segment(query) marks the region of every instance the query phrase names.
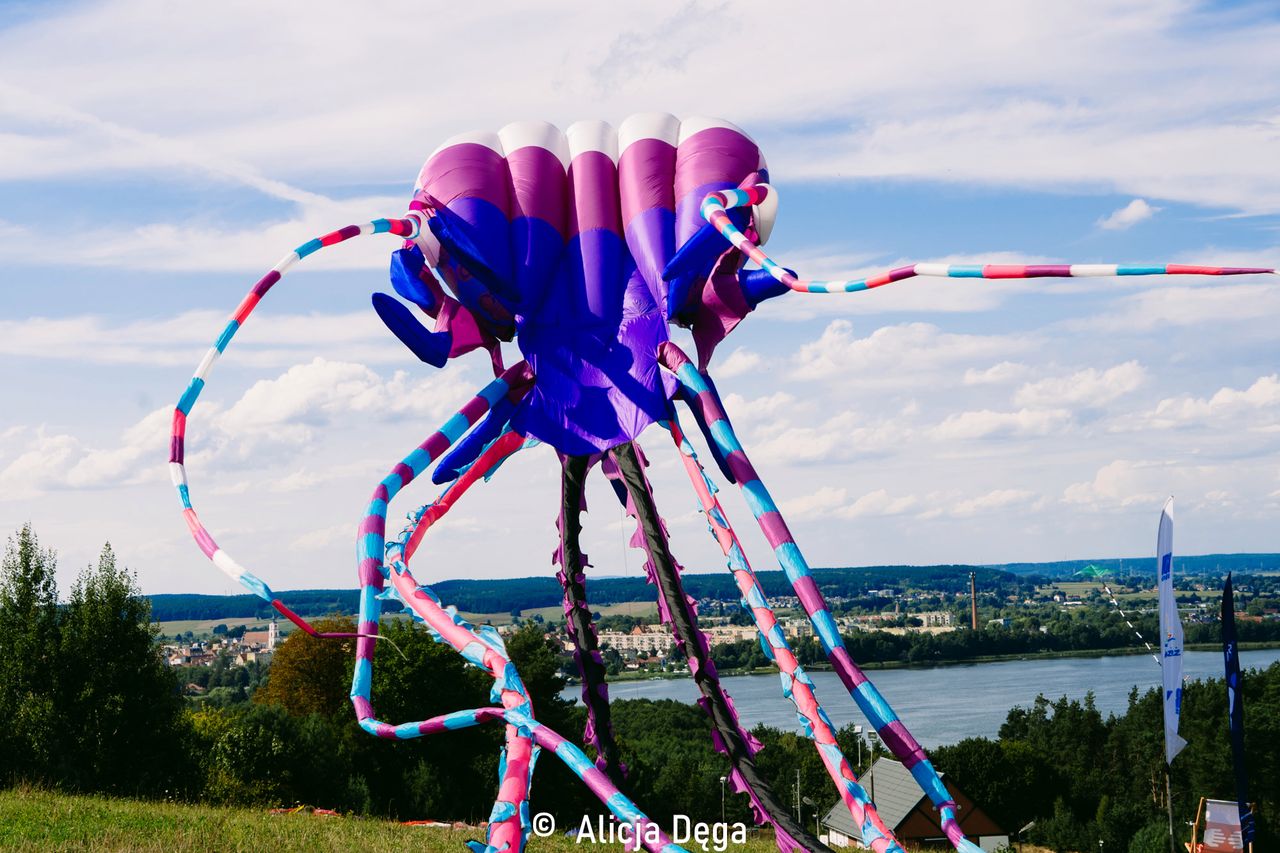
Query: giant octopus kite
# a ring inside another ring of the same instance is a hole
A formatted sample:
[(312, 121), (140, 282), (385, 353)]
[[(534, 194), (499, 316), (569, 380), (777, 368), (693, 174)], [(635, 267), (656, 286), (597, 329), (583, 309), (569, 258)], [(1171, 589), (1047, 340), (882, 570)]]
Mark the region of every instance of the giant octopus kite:
[[(416, 357), (436, 367), (475, 350), (486, 350), (496, 378), (400, 462), (375, 488), (356, 536), (361, 609), (357, 637), (351, 700), (361, 728), (381, 738), (412, 738), (495, 721), (506, 725), (498, 794), (480, 851), (522, 851), (529, 835), (528, 797), (535, 756), (544, 748), (566, 763), (644, 848), (669, 851), (682, 849), (617, 788), (626, 773), (612, 729), (605, 674), (586, 596), (580, 534), (586, 476), (598, 463), (638, 527), (631, 543), (646, 549), (648, 580), (657, 588), (660, 617), (687, 658), (719, 750), (729, 758), (733, 788), (748, 795), (758, 822), (772, 824), (781, 851), (825, 849), (791, 815), (756, 767), (758, 744), (744, 728), (720, 683), (647, 480), (638, 436), (652, 424), (670, 435), (782, 685), (867, 844), (878, 853), (903, 850), (856, 778), (806, 672), (795, 657), (676, 413), (679, 400), (697, 425), (721, 476), (740, 487), (837, 675), (886, 746), (908, 769), (936, 807), (942, 829), (958, 851), (978, 852), (957, 823), (956, 806), (922, 748), (849, 654), (804, 556), (734, 431), (706, 368), (717, 345), (763, 301), (789, 293), (853, 293), (919, 275), (981, 279), (1179, 274), (1235, 275), (1275, 270), (1186, 266), (915, 264), (856, 281), (802, 280), (763, 253), (778, 207), (762, 153), (749, 136), (725, 121), (643, 113), (614, 128), (601, 121), (581, 121), (563, 132), (546, 123), (524, 122), (452, 139), (427, 158), (404, 217), (352, 225), (306, 242), (277, 263), (248, 293), (198, 368), (174, 413), (170, 465), (188, 526), (199, 546), (214, 564), (311, 634), (315, 630), (272, 595), (270, 588), (217, 546), (192, 509), (183, 462), (186, 421), (213, 364), (262, 298), (300, 259), (361, 234), (391, 233), (404, 241), (391, 258), (393, 290), (435, 321), (429, 332), (404, 303), (380, 292), (372, 296), (379, 317)], [(493, 628), (471, 626), (410, 574), (409, 563), (425, 534), (479, 478), (488, 479), (509, 455), (540, 443), (553, 448), (563, 469), (556, 561), (587, 714), (585, 738), (596, 758), (539, 723), (515, 666)], [(377, 720), (370, 697), (372, 664), (382, 601), (397, 599), (440, 640), (493, 677), (493, 705), (397, 726)], [(386, 539), (389, 501), (435, 463), (431, 481), (447, 486), (438, 499), (414, 512), (399, 538)], [(691, 330), (697, 363), (668, 338), (669, 323)], [(515, 340), (524, 360), (505, 367), (500, 343)]]

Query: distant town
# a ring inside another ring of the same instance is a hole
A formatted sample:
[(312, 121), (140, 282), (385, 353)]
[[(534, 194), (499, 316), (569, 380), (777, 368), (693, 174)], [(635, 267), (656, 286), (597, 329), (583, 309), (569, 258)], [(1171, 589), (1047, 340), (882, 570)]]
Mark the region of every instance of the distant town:
[[(1143, 561), (1106, 560), (1007, 567), (878, 567), (866, 569), (824, 569), (816, 572), (839, 630), (864, 664), (928, 664), (1010, 656), (1097, 651), (1141, 651), (1155, 631), (1156, 590)], [(174, 667), (218, 669), (218, 677), (195, 676), (187, 681), (187, 694), (199, 698), (220, 686), (249, 687), (258, 679), (228, 670), (265, 671), (280, 639), (294, 626), (271, 619), (224, 617), (221, 608), (237, 608), (241, 597), (155, 596), (152, 601), (163, 636), (165, 659)], [(1185, 558), (1177, 592), (1190, 644), (1213, 642), (1222, 574), (1235, 570), (1243, 642), (1280, 643), (1280, 559), (1269, 554)], [(601, 597), (594, 613), (595, 644), (610, 676), (658, 676), (688, 671), (668, 629), (659, 622), (656, 606), (639, 596), (650, 591), (639, 578), (603, 578), (588, 582), (588, 593)], [(450, 582), (470, 622), (493, 625), (503, 635), (534, 625), (561, 656), (564, 676), (576, 677), (572, 657), (582, 639), (570, 635), (558, 600), (558, 586), (551, 577), (511, 580)], [(722, 671), (751, 671), (771, 666), (727, 575), (688, 574), (689, 588), (703, 593), (696, 598), (701, 628)], [(770, 595), (780, 628), (804, 663), (817, 668), (824, 666), (813, 628), (795, 595)], [(321, 590), (290, 593), (310, 615), (347, 615), (343, 591)], [(163, 620), (180, 606), (185, 616), (214, 615), (208, 619)]]

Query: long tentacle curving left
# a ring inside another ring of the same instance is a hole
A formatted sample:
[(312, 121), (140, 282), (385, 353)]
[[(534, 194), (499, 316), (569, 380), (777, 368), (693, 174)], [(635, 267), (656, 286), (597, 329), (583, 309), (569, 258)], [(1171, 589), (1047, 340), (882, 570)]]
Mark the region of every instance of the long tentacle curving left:
[[(299, 261), (317, 251), (361, 235), (387, 233), (414, 240), (428, 213), (419, 206), (401, 219), (381, 219), (340, 229), (308, 241), (289, 253), (252, 286), (198, 366), (174, 409), (169, 454), (170, 472), (188, 528), (199, 547), (215, 566), (312, 635), (328, 638), (357, 638), (357, 657), (350, 696), (362, 729), (383, 738), (411, 738), (502, 720), (507, 724), (508, 736), (498, 800), (491, 816), (487, 843), (471, 842), (473, 850), (489, 853), (523, 851), (528, 834), (527, 790), (537, 748), (549, 749), (569, 767), (646, 849), (660, 853), (683, 853), (578, 747), (536, 721), (520, 678), (496, 632), (471, 627), (451, 608), (445, 609), (431, 589), (415, 582), (405, 562), (420, 540), (415, 531), (428, 527), (481, 475), (487, 474), (524, 444), (523, 437), (508, 431), (499, 436), (435, 503), (419, 512), (402, 540), (385, 549), (385, 523), (389, 501), (477, 423), (505, 395), (517, 400), (527, 392), (533, 377), (526, 363), (515, 365), (489, 384), (443, 427), (402, 460), (377, 487), (358, 531), (357, 552), (361, 587), (359, 624), (356, 633), (321, 633), (281, 602), (266, 583), (218, 546), (193, 508), (185, 464), (187, 421), (215, 363), (264, 296)], [(501, 706), (464, 710), (418, 722), (393, 725), (375, 719), (371, 702), (372, 664), (382, 600), (388, 593), (402, 599), (434, 633), (495, 678), (494, 697)]]

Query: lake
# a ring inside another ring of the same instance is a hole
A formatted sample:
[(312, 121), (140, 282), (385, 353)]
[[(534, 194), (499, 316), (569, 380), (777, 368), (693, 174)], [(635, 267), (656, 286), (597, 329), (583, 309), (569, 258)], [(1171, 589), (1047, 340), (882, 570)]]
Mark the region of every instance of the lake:
[[(1040, 693), (1052, 700), (1062, 696), (1079, 699), (1092, 689), (1097, 707), (1103, 714), (1123, 712), (1127, 708), (1129, 691), (1136, 685), (1142, 691), (1159, 684), (1160, 668), (1149, 655), (1125, 655), (1094, 658), (1058, 658), (951, 665), (929, 668), (867, 671), (871, 678), (913, 734), (926, 747), (949, 744), (971, 736), (995, 737), (1013, 706), (1030, 706)], [(760, 674), (728, 677), (721, 679), (747, 728), (761, 723), (784, 730), (800, 728), (793, 706), (782, 696), (778, 675)], [(672, 699), (692, 703), (699, 696), (694, 683), (687, 678), (616, 682), (609, 685), (611, 699)], [(853, 722), (865, 724), (864, 718), (833, 672), (812, 672), (818, 698), (837, 727)], [(1220, 652), (1190, 651), (1184, 654), (1184, 676), (1192, 679), (1222, 676), (1223, 662)], [(1243, 668), (1264, 668), (1280, 659), (1280, 648), (1240, 652)], [(563, 697), (578, 700), (580, 688), (575, 685), (564, 690)]]

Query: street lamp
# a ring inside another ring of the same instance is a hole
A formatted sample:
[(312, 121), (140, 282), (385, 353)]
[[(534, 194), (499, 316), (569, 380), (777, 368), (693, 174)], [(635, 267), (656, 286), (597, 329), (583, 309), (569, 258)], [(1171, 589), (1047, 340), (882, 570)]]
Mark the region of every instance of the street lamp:
[(725, 823), (725, 784), (727, 780), (727, 777), (722, 775), (720, 778), (722, 792), (721, 813), (721, 824)]
[(861, 772), (862, 766), (863, 725), (859, 724), (854, 724), (853, 731), (856, 737), (858, 753), (857, 765), (858, 767), (858, 772)]
[(815, 835), (820, 835), (819, 820), (819, 814), (817, 805), (810, 797), (804, 796), (802, 800), (804, 804), (814, 809), (815, 829)]

